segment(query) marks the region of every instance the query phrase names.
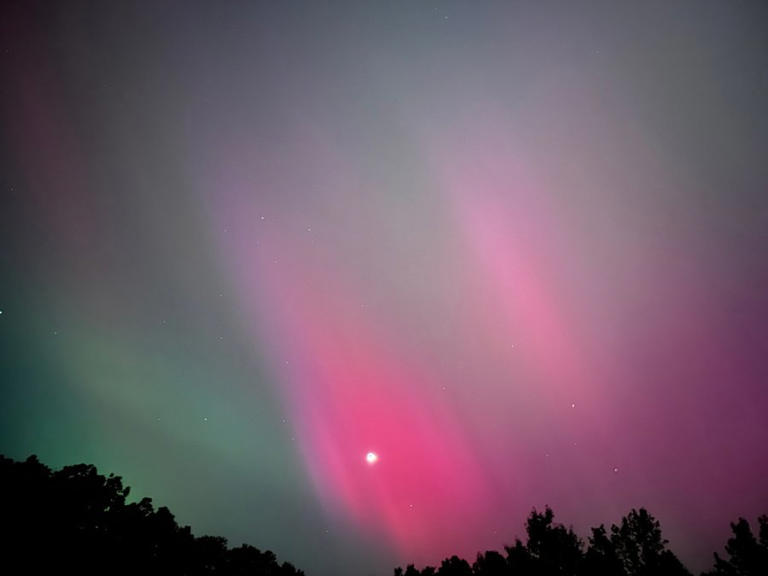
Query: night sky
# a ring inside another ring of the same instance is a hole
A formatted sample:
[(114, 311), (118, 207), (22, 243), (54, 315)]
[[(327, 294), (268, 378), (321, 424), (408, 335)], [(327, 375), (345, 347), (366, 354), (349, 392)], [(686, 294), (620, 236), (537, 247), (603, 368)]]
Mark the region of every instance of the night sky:
[(633, 507), (646, 506), (660, 521), (672, 549), (694, 571), (708, 567), (737, 517), (768, 513), (768, 5), (763, 2), (409, 2), (3, 2), (0, 18), (0, 453), (22, 459), (34, 452), (50, 466), (86, 462), (122, 476), (135, 497), (150, 496), (195, 530), (268, 548), (315, 576), (335, 573), (388, 575), (397, 563), (433, 564), (453, 553), (467, 557), (514, 542), (531, 508), (549, 506), (585, 538), (590, 526), (617, 521)]

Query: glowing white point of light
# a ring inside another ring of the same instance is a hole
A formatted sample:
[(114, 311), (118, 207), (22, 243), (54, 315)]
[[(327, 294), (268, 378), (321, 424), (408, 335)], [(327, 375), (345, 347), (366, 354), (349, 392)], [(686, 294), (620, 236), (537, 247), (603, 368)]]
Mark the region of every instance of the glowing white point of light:
[(368, 452), (366, 455), (366, 460), (369, 465), (372, 465), (376, 463), (378, 459), (378, 455), (376, 453), (372, 452)]

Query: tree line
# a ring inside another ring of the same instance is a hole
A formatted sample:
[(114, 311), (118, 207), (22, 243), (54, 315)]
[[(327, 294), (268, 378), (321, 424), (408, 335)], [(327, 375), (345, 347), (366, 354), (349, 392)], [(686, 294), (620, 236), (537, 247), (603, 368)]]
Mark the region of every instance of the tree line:
[(0, 574), (28, 574), (129, 575), (148, 574), (197, 576), (215, 574), (226, 575), (303, 576), (303, 572), (287, 562), (279, 563), (274, 553), (246, 545), (230, 549), (225, 538), (213, 536), (194, 537), (189, 526), (179, 526), (167, 507), (155, 509), (149, 497), (128, 504), (129, 487), (123, 485), (120, 476), (101, 476), (93, 465), (79, 464), (53, 471), (32, 456), (22, 463), (0, 455)]
[[(150, 498), (128, 503), (129, 488), (115, 475), (102, 476), (93, 465), (79, 464), (53, 471), (33, 456), (20, 463), (0, 455), (0, 574), (131, 574), (303, 576), (290, 562), (278, 563), (275, 554), (246, 544), (230, 549), (225, 538), (213, 536), (194, 537), (189, 526), (179, 526), (166, 506), (155, 509)], [(554, 521), (554, 512), (547, 506), (542, 513), (534, 509), (526, 520), (526, 543), (517, 538), (512, 546), (504, 546), (504, 552), (490, 551), (478, 554), (473, 564), (455, 555), (443, 560), (439, 567), (428, 566), (419, 570), (413, 565), (394, 569), (394, 576), (691, 576), (689, 572), (667, 545), (659, 522), (643, 508), (631, 510), (618, 525), (593, 527), (586, 544), (568, 527)], [(713, 569), (702, 576), (768, 576), (768, 515), (759, 516), (757, 535), (744, 517), (731, 525), (732, 533), (725, 546), (725, 557), (715, 553)]]
[[(411, 564), (404, 569), (399, 567), (394, 570), (394, 576), (691, 576), (691, 573), (668, 547), (668, 541), (663, 538), (660, 523), (645, 508), (633, 509), (618, 524), (606, 529), (604, 524), (592, 529), (586, 545), (571, 528), (555, 522), (553, 511), (547, 506), (543, 512), (533, 509), (526, 521), (527, 542), (516, 539), (513, 546), (505, 546), (503, 554), (497, 551), (480, 552), (473, 563), (454, 555), (443, 560), (439, 567), (427, 566), (420, 570)], [(701, 576), (768, 576), (768, 516), (764, 515), (758, 518), (758, 536), (754, 534), (748, 521), (742, 518), (730, 525), (733, 533), (725, 545), (726, 558), (714, 553), (714, 568)]]

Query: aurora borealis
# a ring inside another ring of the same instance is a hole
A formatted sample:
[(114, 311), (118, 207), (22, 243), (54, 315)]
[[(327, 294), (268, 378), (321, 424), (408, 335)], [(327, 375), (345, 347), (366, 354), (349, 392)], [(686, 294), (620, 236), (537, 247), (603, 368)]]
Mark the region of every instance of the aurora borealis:
[(454, 552), (466, 557), (513, 542), (531, 508), (549, 506), (585, 538), (587, 527), (616, 521), (632, 507), (645, 506), (660, 520), (672, 547), (692, 570), (706, 568), (727, 537), (729, 521), (768, 511), (768, 9), (761, 2), (158, 2), (11, 2), (0, 14), (0, 452), (19, 459), (33, 453), (53, 466), (85, 461), (121, 475), (137, 496), (150, 496), (195, 530), (270, 549), (313, 575), (390, 573), (395, 564), (434, 563)]

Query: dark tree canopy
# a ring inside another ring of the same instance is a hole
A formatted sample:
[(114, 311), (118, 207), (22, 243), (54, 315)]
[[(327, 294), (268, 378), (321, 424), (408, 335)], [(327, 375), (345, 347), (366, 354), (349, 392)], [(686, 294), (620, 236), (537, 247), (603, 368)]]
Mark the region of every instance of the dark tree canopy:
[(715, 552), (715, 567), (709, 574), (713, 576), (763, 576), (768, 574), (768, 515), (763, 515), (758, 518), (759, 532), (756, 538), (748, 521), (740, 517), (737, 522), (731, 524), (733, 535), (727, 542), (725, 549), (728, 558), (725, 559)]
[[(584, 544), (572, 529), (555, 522), (553, 511), (548, 507), (542, 512), (533, 509), (526, 522), (526, 543), (517, 538), (513, 546), (505, 546), (506, 557), (495, 550), (479, 554), (470, 571), (468, 564), (455, 556), (442, 562), (438, 575), (515, 576), (691, 576), (688, 571), (671, 551), (666, 548), (667, 542), (662, 536), (660, 525), (645, 509), (633, 510), (623, 518), (620, 525), (613, 525), (609, 532), (602, 526), (593, 529), (586, 550)], [(419, 576), (419, 571), (409, 564), (405, 576)], [(433, 569), (429, 567), (420, 572), (424, 576), (431, 576)], [(394, 576), (402, 576), (402, 569), (397, 569)]]
[(80, 464), (52, 471), (32, 456), (22, 463), (0, 456), (0, 541), (2, 545), (0, 573), (57, 574), (157, 574), (193, 576), (211, 574), (237, 575), (298, 576), (304, 574), (288, 563), (278, 564), (275, 554), (246, 545), (229, 550), (225, 538), (210, 536), (194, 537), (189, 527), (180, 527), (166, 507), (155, 509), (150, 498), (127, 504), (129, 488), (123, 486), (120, 476), (101, 476), (93, 465)]
[(499, 552), (490, 550), (492, 551), (487, 551), (483, 554), (478, 554), (476, 562), (473, 565), (473, 574), (482, 574), (486, 576), (504, 576), (508, 571), (508, 567), (506, 559)]
[(612, 525), (610, 542), (613, 548), (618, 564), (622, 570), (619, 574), (630, 576), (683, 576), (690, 574), (672, 552), (666, 548), (668, 541), (663, 538), (659, 522), (643, 508), (639, 510), (634, 509), (622, 519), (620, 526)]
[[(303, 572), (286, 562), (279, 564), (274, 554), (246, 544), (230, 549), (225, 538), (213, 536), (195, 537), (188, 526), (179, 526), (171, 512), (165, 507), (155, 509), (150, 498), (128, 503), (129, 490), (118, 475), (102, 476), (93, 465), (79, 464), (52, 471), (32, 456), (22, 463), (0, 456), (0, 573), (57, 574), (157, 574), (193, 576), (215, 574), (230, 576), (303, 576)], [(428, 566), (419, 570), (412, 564), (394, 570), (394, 576), (691, 576), (689, 572), (667, 546), (659, 522), (643, 508), (631, 510), (618, 525), (593, 527), (586, 546), (572, 529), (554, 521), (554, 512), (547, 506), (542, 513), (533, 508), (525, 523), (526, 541), (517, 540), (502, 553), (491, 550), (478, 554), (473, 564), (455, 555), (443, 560), (439, 567)], [(714, 570), (702, 576), (768, 576), (768, 515), (759, 516), (756, 536), (746, 518), (731, 524), (733, 534), (725, 546), (726, 558), (716, 553)]]
[(472, 576), (472, 569), (467, 561), (455, 555), (443, 560), (437, 572), (437, 576)]

